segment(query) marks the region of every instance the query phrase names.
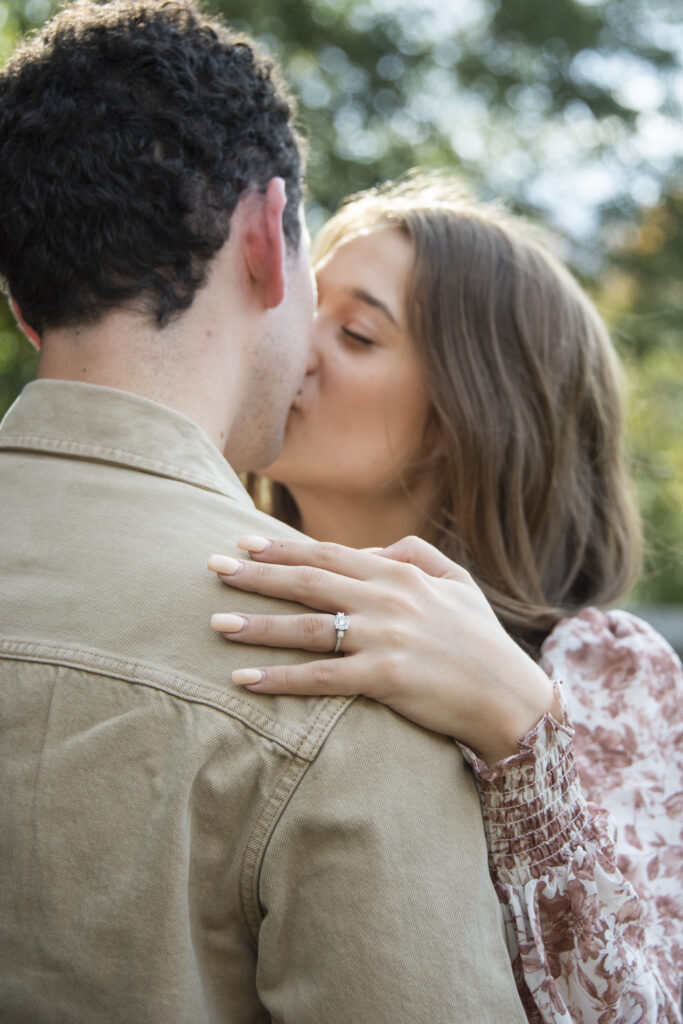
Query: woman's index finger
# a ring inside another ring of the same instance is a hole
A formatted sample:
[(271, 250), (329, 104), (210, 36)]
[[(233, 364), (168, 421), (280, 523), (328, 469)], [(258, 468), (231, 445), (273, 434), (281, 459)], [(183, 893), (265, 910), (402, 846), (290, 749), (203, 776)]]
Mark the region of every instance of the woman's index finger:
[(248, 552), (255, 561), (292, 566), (309, 566), (323, 569), (354, 579), (365, 580), (387, 575), (386, 561), (380, 558), (373, 551), (361, 550), (330, 542), (321, 542), (306, 538), (270, 539), (252, 535), (239, 537), (236, 547)]

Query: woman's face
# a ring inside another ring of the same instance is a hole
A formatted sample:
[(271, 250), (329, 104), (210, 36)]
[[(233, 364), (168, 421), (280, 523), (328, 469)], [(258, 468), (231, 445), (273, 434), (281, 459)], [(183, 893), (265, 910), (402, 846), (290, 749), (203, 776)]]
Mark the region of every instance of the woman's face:
[(429, 407), (421, 367), (406, 324), (406, 297), (413, 264), (413, 245), (398, 228), (387, 226), (350, 236), (335, 246), (315, 267), (318, 292), (318, 311), (307, 375), (290, 411), (282, 453), (264, 474), (294, 489), (341, 491), (350, 496), (381, 495), (401, 490), (400, 475), (423, 454), (425, 429)]

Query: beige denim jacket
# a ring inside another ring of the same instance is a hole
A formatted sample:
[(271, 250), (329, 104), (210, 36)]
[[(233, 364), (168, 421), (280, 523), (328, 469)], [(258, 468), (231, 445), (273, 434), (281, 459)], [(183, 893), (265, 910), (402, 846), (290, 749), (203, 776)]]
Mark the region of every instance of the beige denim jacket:
[(213, 610), (283, 611), (286, 603), (230, 591), (205, 569), (208, 554), (233, 552), (240, 533), (286, 535), (290, 530), (258, 513), (234, 473), (197, 425), (166, 407), (118, 390), (43, 379), (28, 386), (0, 425), (0, 1020), (6, 1024), (177, 1024), (281, 1022), (288, 1024), (439, 1024), (513, 1024), (524, 1020), (502, 936), (499, 909), (490, 879), (476, 789), (455, 744), (406, 722), (384, 707), (359, 698), (276, 698), (236, 690), (229, 681), (232, 668), (301, 659), (301, 653), (229, 645), (208, 628)]

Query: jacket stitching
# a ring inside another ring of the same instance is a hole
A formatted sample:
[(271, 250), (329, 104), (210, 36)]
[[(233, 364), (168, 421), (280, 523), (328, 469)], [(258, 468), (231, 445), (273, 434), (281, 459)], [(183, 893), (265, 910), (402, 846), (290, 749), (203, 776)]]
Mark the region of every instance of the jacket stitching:
[(315, 756), (317, 737), (322, 734), (320, 719), (325, 718), (328, 705), (332, 714), (339, 712), (350, 702), (350, 698), (334, 697), (323, 698), (321, 707), (308, 729), (304, 732), (278, 722), (239, 696), (225, 692), (198, 678), (159, 666), (139, 661), (130, 661), (88, 648), (79, 649), (26, 641), (0, 639), (0, 654), (10, 659), (55, 664), (150, 687), (181, 699), (211, 707), (234, 718), (295, 756), (308, 761)]

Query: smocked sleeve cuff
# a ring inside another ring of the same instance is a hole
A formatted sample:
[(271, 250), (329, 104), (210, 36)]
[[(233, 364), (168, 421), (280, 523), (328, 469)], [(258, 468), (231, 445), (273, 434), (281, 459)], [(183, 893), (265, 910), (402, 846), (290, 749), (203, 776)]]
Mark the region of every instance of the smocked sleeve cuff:
[(473, 769), (478, 786), (492, 872), (500, 883), (522, 886), (528, 879), (541, 877), (554, 867), (566, 864), (568, 856), (581, 844), (589, 819), (572, 753), (573, 729), (569, 721), (560, 686), (554, 684), (562, 710), (561, 723), (548, 713), (519, 743), (520, 752), (489, 767), (470, 750), (460, 745), (466, 759)]

